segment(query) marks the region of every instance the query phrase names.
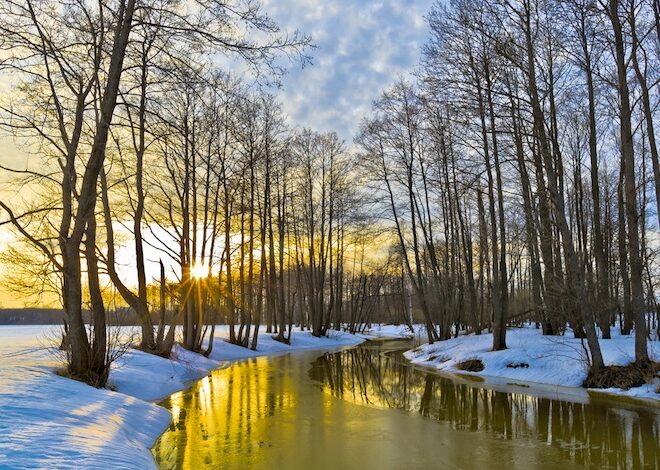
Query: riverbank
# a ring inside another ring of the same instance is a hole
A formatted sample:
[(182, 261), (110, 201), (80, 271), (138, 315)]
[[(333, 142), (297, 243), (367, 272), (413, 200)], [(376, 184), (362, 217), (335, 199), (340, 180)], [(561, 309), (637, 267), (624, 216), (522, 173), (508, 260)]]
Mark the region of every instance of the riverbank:
[[(520, 383), (539, 384), (569, 387), (581, 387), (587, 377), (584, 347), (581, 340), (573, 338), (569, 332), (566, 336), (543, 336), (540, 330), (532, 327), (508, 328), (506, 341), (508, 349), (501, 351), (492, 351), (492, 334), (472, 335), (464, 335), (445, 341), (422, 345), (403, 354), (412, 363), (448, 372), (506, 379)], [(611, 340), (599, 340), (606, 365), (626, 366), (634, 361), (634, 335), (620, 335), (618, 331), (613, 329)], [(660, 400), (660, 380), (656, 376), (651, 383), (625, 390), (621, 389), (589, 389), (594, 392), (626, 396), (639, 399)], [(652, 360), (660, 361), (660, 340), (649, 341), (648, 351)], [(473, 365), (472, 369), (484, 369), (477, 371), (463, 370), (466, 366)]]
[(260, 356), (307, 350), (328, 350), (360, 344), (371, 337), (394, 336), (397, 332), (387, 327), (372, 335), (355, 335), (332, 331), (325, 338), (316, 338), (306, 331), (294, 330), (290, 346), (276, 341), (267, 333), (260, 334), (257, 350), (253, 351), (227, 343), (228, 329), (223, 326), (217, 328), (212, 352), (209, 359), (175, 346), (171, 359), (166, 359), (130, 349), (112, 368), (109, 385), (113, 390), (99, 389), (54, 374), (61, 363), (51, 346), (59, 329), (51, 326), (2, 326), (0, 330), (0, 408), (3, 414), (0, 424), (0, 468), (25, 469), (43, 468), (47, 469), (93, 468), (143, 469), (156, 468), (149, 450), (171, 421), (170, 413), (153, 402), (186, 388), (194, 381), (208, 374), (211, 370), (227, 366), (234, 361)]

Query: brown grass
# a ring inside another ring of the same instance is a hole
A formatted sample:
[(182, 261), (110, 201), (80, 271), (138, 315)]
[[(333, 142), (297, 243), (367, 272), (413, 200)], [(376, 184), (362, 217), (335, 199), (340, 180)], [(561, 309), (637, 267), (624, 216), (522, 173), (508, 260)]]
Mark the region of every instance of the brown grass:
[(74, 374), (66, 367), (62, 367), (55, 370), (56, 375), (88, 384), (96, 388), (105, 388), (107, 384), (110, 366), (108, 365), (106, 370), (101, 374), (97, 374), (91, 371), (85, 377), (80, 377)]
[(660, 363), (656, 362), (649, 362), (645, 364), (633, 363), (626, 366), (608, 366), (604, 368), (597, 373), (590, 372), (583, 386), (589, 388), (620, 388), (626, 390), (652, 382), (653, 378), (660, 375)]
[(433, 354), (428, 357), (427, 362), (436, 362), (443, 363), (448, 361), (452, 358), (439, 354)]
[(482, 361), (478, 359), (470, 359), (465, 361), (464, 361), (457, 364), (456, 367), (458, 369), (471, 372), (478, 372), (483, 371), (485, 367)]

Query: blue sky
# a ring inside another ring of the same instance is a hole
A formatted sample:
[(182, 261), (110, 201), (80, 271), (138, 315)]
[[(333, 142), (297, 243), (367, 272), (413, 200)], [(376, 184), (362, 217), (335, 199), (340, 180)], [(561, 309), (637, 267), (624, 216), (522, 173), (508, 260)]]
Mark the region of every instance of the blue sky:
[(312, 36), (317, 48), (312, 51), (314, 65), (303, 68), (293, 65), (283, 80), (283, 88), (278, 94), (293, 125), (310, 127), (320, 131), (334, 130), (350, 145), (361, 120), (368, 112), (372, 101), (399, 76), (409, 73), (417, 64), (428, 30), (424, 17), (433, 4), (433, 0), (348, 0), (326, 1), (302, 0), (264, 0), (264, 10), (285, 30), (297, 29)]

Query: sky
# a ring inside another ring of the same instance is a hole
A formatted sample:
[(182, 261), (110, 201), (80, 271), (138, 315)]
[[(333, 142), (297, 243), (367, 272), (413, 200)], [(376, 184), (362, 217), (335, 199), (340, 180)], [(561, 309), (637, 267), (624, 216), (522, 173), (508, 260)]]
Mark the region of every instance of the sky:
[(328, 1), (302, 0), (264, 0), (264, 10), (285, 30), (298, 30), (311, 36), (316, 48), (312, 51), (313, 65), (302, 68), (298, 65), (292, 67), (282, 81), (283, 86), (278, 95), (293, 125), (308, 127), (325, 132), (334, 130), (350, 145), (363, 117), (367, 116), (373, 100), (400, 76), (404, 76), (412, 70), (418, 62), (428, 31), (424, 17), (432, 6), (434, 0), (350, 0)]

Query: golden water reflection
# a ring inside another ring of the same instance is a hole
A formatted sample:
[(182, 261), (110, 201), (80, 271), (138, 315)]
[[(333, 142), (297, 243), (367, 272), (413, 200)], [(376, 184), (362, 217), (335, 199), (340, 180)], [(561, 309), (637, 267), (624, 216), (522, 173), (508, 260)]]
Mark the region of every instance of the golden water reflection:
[(488, 433), (507, 440), (521, 440), (556, 447), (562, 457), (581, 466), (596, 468), (660, 468), (660, 409), (639, 405), (626, 409), (591, 401), (584, 403), (533, 396), (529, 394), (499, 391), (458, 381), (447, 377), (412, 367), (403, 358), (401, 352), (385, 354), (377, 349), (358, 348), (337, 353), (323, 355), (315, 361), (310, 374), (323, 385), (324, 390), (336, 397), (371, 406), (404, 410), (448, 424), (454, 429)]
[(658, 442), (659, 416), (655, 410), (618, 409), (610, 407), (531, 397), (523, 394), (498, 392), (455, 381), (408, 366), (399, 355), (385, 355), (384, 351), (402, 348), (401, 344), (388, 343), (377, 346), (370, 345), (331, 354), (299, 353), (271, 358), (251, 359), (214, 372), (187, 392), (178, 393), (161, 403), (172, 411), (173, 421), (152, 451), (160, 468), (201, 469), (406, 469), (429, 468), (470, 469), (499, 468), (515, 469), (546, 468), (658, 468)]

